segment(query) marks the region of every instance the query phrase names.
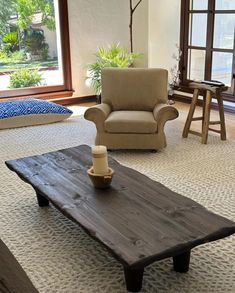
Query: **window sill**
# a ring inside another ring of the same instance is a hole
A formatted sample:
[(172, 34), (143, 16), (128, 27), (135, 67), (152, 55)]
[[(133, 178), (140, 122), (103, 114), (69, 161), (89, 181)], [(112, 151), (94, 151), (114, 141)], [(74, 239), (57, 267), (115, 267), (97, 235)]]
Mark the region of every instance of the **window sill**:
[(0, 102), (3, 101), (15, 100), (24, 99), (33, 98), (49, 100), (57, 100), (62, 99), (66, 97), (70, 97), (73, 95), (73, 91), (60, 91), (56, 92), (47, 93), (37, 94), (32, 95), (34, 94), (29, 95), (21, 96), (8, 97), (0, 98)]

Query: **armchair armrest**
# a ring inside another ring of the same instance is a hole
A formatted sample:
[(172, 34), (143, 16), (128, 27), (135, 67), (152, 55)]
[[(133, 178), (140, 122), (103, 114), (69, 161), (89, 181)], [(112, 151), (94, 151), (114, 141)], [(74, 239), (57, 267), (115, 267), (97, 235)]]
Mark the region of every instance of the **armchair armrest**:
[(91, 107), (87, 109), (84, 115), (84, 118), (93, 122), (96, 124), (97, 131), (104, 131), (104, 122), (110, 113), (111, 112), (111, 108), (109, 105), (105, 103), (101, 103), (101, 104), (94, 106)]
[(161, 104), (157, 104), (154, 109), (153, 112), (154, 117), (157, 122), (158, 126), (158, 131), (163, 132), (164, 126), (167, 121), (170, 120), (176, 119), (179, 115), (178, 111), (175, 107), (160, 103)]

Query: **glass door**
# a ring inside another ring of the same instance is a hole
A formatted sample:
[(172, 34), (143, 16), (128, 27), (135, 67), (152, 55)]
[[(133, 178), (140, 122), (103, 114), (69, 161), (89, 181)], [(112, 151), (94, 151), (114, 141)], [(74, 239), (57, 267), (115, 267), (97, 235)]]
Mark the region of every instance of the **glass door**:
[(55, 92), (67, 90), (71, 90), (71, 81), (68, 31), (67, 12), (67, 5), (66, 1), (60, 0), (38, 0), (34, 1), (28, 0), (23, 1), (15, 0), (8, 1), (8, 8), (4, 10), (3, 8), (6, 4), (6, 0), (0, 0), (0, 8), (4, 17), (1, 18), (0, 29), (0, 98), (5, 97)]
[(206, 57), (207, 35), (208, 13), (208, 0), (191, 0), (188, 4), (188, 16), (187, 14), (188, 22), (187, 51), (187, 77), (186, 75), (187, 80), (204, 80), (205, 70)]
[(186, 84), (190, 81), (213, 80), (217, 80), (222, 82), (230, 88), (228, 93), (234, 95), (235, 60), (235, 0), (182, 0), (182, 4), (184, 17), (182, 22), (186, 25), (183, 27), (184, 36), (182, 39), (181, 47), (183, 48), (182, 75), (182, 81)]
[(233, 74), (235, 73), (233, 69), (234, 57), (234, 44), (235, 22), (235, 0), (215, 0), (214, 23), (213, 41), (212, 52), (212, 63), (211, 78), (217, 80), (224, 82), (227, 86), (231, 87), (233, 82)]

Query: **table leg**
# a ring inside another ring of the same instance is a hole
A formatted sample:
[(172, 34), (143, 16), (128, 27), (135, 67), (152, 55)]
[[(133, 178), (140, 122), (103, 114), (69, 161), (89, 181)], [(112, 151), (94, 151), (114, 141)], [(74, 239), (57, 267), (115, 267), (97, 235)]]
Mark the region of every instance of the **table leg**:
[(173, 263), (174, 269), (176, 272), (185, 273), (189, 270), (190, 256), (190, 250), (188, 251), (183, 253), (175, 256), (173, 258)]
[(36, 192), (36, 193), (38, 204), (40, 207), (48, 206), (49, 204), (48, 198), (47, 200), (43, 195), (39, 194), (41, 193)]
[(141, 290), (142, 286), (142, 282), (143, 278), (144, 268), (136, 269), (135, 269), (128, 267), (124, 267), (124, 272), (126, 284), (127, 291), (132, 292), (137, 292)]

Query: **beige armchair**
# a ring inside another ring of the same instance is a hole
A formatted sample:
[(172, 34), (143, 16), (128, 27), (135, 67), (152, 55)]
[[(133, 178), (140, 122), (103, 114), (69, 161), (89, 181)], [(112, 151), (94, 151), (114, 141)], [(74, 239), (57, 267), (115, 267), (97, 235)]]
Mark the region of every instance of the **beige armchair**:
[(112, 68), (107, 68), (102, 70), (102, 74), (101, 78), (102, 84), (102, 103), (92, 107), (87, 110), (84, 115), (86, 119), (94, 122), (97, 129), (97, 133), (95, 141), (95, 145), (106, 145), (108, 149), (149, 149), (156, 150), (166, 147), (166, 140), (164, 130), (164, 126), (166, 121), (174, 119), (178, 117), (178, 111), (173, 107), (166, 104), (168, 96), (167, 91), (168, 75), (167, 70), (159, 69), (125, 68), (126, 69)]

